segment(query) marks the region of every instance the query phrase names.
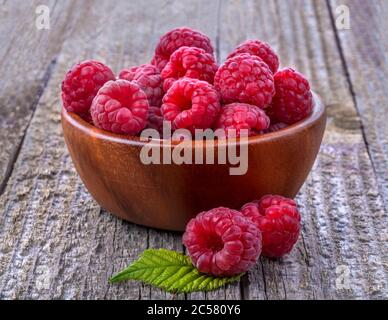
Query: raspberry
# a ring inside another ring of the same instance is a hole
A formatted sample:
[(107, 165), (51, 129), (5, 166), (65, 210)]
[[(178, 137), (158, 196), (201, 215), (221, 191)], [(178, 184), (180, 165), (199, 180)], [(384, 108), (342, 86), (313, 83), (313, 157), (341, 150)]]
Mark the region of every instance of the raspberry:
[(136, 83), (121, 79), (119, 80), (107, 82), (99, 91), (92, 103), (91, 109), (91, 113), (94, 125), (99, 128), (116, 133), (122, 134), (135, 135), (137, 134), (146, 126), (149, 106), (147, 98), (145, 94)]
[(300, 215), (295, 201), (280, 196), (266, 195), (258, 201), (254, 201), (246, 204), (242, 207), (241, 211), (244, 216), (252, 221), (262, 232), (262, 255), (269, 257), (280, 257), (290, 252), (295, 243), (296, 243), (300, 233)]
[(206, 53), (203, 49), (192, 47), (181, 47), (172, 54), (169, 61), (163, 70), (161, 74), (164, 80), (164, 90), (167, 91), (176, 80), (183, 77), (193, 78), (205, 81), (213, 85), (215, 74), (218, 68), (215, 62), (213, 55)]
[(272, 101), (271, 107), (269, 109), (270, 118), (279, 122), (283, 122), (287, 124), (292, 124), (307, 117), (312, 112), (313, 104), (312, 93), (311, 93), (309, 84), (304, 76), (291, 68), (286, 68), (277, 72), (274, 77), (276, 93)]
[(164, 119), (173, 123), (171, 125), (173, 130), (183, 128), (190, 130), (193, 134), (195, 129), (203, 129), (210, 128), (214, 122), (220, 109), (219, 95), (212, 85), (206, 82), (195, 79), (183, 78), (176, 81), (168, 91), (164, 97), (161, 109)]
[(85, 114), (81, 115), (81, 116), (83, 119), (84, 120), (90, 124), (94, 125), (93, 124), (93, 121), (91, 116), (90, 111)]
[(278, 123), (272, 124), (266, 129), (262, 131), (261, 130), (261, 134), (270, 133), (278, 131), (287, 127), (288, 125), (284, 123), (280, 122)]
[(193, 263), (198, 269), (201, 272), (219, 277), (224, 276), (233, 276), (245, 272), (253, 266), (260, 255), (261, 249), (261, 235), (259, 230), (248, 220), (243, 217), (240, 212), (226, 208), (220, 207), (209, 211), (200, 213), (197, 217), (191, 220), (186, 227), (186, 231), (183, 236), (183, 242), (187, 249)]
[(262, 197), (258, 203), (259, 207), (259, 209), (263, 212), (271, 206), (274, 205), (286, 206), (287, 205), (292, 206), (296, 208), (297, 206), (296, 202), (292, 199), (287, 198), (279, 195), (267, 195)]
[[(237, 137), (241, 136), (240, 129), (247, 129), (248, 133), (248, 136), (259, 134), (260, 131), (268, 128), (270, 121), (264, 111), (256, 106), (242, 103), (232, 103), (222, 107), (219, 117), (216, 123), (216, 129), (225, 129), (226, 136), (235, 134)], [(228, 131), (232, 129), (237, 131)]]
[(162, 99), (164, 94), (163, 87), (163, 81), (161, 76), (156, 67), (148, 64), (144, 64), (139, 66), (130, 68), (131, 69), (125, 69), (120, 72), (119, 77), (120, 79), (124, 79), (130, 81), (136, 81), (139, 86), (145, 93), (147, 97), (150, 106), (160, 107), (162, 103)]
[(148, 117), (147, 128), (155, 129), (156, 130), (161, 133), (162, 133), (163, 129), (163, 115), (162, 117), (161, 109), (158, 107), (150, 106), (149, 109), (149, 113)]
[(222, 99), (224, 103), (242, 102), (255, 105), (261, 108), (265, 108), (271, 101), (274, 94), (275, 95), (273, 78), (272, 74), (268, 66), (258, 57), (247, 54), (240, 54), (226, 61), (217, 71), (214, 82), (216, 88), (221, 94)]
[(169, 61), (171, 54), (175, 52), (179, 48), (183, 46), (194, 47), (200, 48), (204, 50), (209, 54), (213, 54), (213, 48), (210, 39), (205, 35), (198, 31), (196, 31), (186, 27), (181, 27), (170, 31), (161, 37), (159, 42), (155, 50), (155, 54), (152, 60), (152, 64), (154, 65), (161, 71)]
[(278, 69), (279, 65), (279, 59), (277, 55), (271, 47), (267, 43), (257, 40), (247, 40), (234, 49), (232, 53), (228, 57), (228, 59), (234, 57), (239, 54), (246, 53), (257, 56), (263, 60), (269, 67), (274, 75)]
[(98, 91), (107, 81), (116, 79), (113, 72), (106, 66), (100, 62), (93, 60), (87, 60), (73, 66), (67, 73), (62, 83), (62, 99), (64, 108), (69, 111), (79, 114), (85, 119), (87, 119), (92, 102)]

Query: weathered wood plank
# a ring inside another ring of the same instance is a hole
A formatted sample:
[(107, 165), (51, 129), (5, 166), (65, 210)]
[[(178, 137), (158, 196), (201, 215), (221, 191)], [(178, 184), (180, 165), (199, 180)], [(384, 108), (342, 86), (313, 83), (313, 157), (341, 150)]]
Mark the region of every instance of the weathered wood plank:
[(388, 127), (386, 119), (388, 108), (388, 92), (386, 82), (388, 75), (388, 38), (387, 34), (388, 26), (388, 2), (383, 0), (369, 1), (355, 0), (357, 1), (329, 1), (333, 19), (337, 19), (336, 8), (340, 5), (347, 5), (350, 13), (350, 29), (337, 30), (340, 43), (340, 47), (343, 52), (350, 83), (354, 92), (354, 100), (361, 119), (369, 153), (370, 153), (381, 191), (384, 197), (385, 207), (388, 212)]
[[(295, 1), (291, 2), (222, 1), (219, 18), (219, 2), (213, 1), (154, 1), (144, 3), (100, 1), (98, 8), (92, 1), (75, 2), (71, 29), (67, 30), (66, 40), (29, 127), (13, 172), (4, 193), (0, 198), (0, 277), (0, 298), (164, 299), (229, 298), (261, 299), (288, 298), (379, 298), (387, 296), (387, 232), (384, 233), (387, 217), (360, 129), (360, 124), (337, 47), (327, 7), (321, 2)], [(256, 37), (267, 40), (279, 50), (284, 64), (293, 64), (309, 77), (315, 90), (322, 95), (327, 104), (330, 117), (323, 147), (314, 169), (299, 196), (303, 218), (303, 236), (295, 250), (282, 261), (261, 260), (253, 271), (238, 284), (210, 293), (173, 296), (134, 282), (111, 286), (107, 282), (108, 277), (134, 260), (146, 247), (165, 247), (183, 251), (180, 235), (136, 226), (112, 217), (101, 210), (84, 188), (75, 171), (63, 142), (59, 119), (59, 84), (66, 70), (76, 61), (92, 57), (105, 61), (116, 71), (125, 66), (146, 62), (150, 59), (157, 37), (166, 30), (184, 23), (207, 32), (215, 42), (220, 42), (220, 55), (223, 60), (231, 48), (247, 37)], [(337, 267), (349, 272), (350, 288), (346, 290), (336, 287)], [(118, 28), (116, 21), (126, 22), (126, 26)], [(217, 20), (222, 28), (218, 37)], [(91, 19), (85, 20), (86, 13)]]
[(35, 25), (36, 14), (35, 9), (41, 3), (37, 1), (10, 1), (0, 5), (0, 89), (0, 194), (2, 193), (12, 169), (13, 164), (18, 154), (22, 140), (35, 108), (51, 73), (54, 61), (69, 30), (64, 28), (68, 25), (71, 26), (71, 21), (76, 15), (70, 15), (73, 1), (46, 1), (47, 5), (52, 9), (50, 13), (50, 30), (38, 30)]
[[(280, 55), (283, 66), (294, 66), (309, 78), (313, 89), (321, 95), (326, 103), (329, 115), (327, 130), (321, 152), (312, 172), (298, 197), (303, 217), (303, 234), (296, 247), (290, 254), (280, 261), (273, 261), (263, 258), (256, 268), (243, 281), (244, 298), (251, 299), (340, 298), (385, 297), (388, 291), (387, 280), (386, 245), (378, 235), (382, 233), (387, 222), (387, 214), (384, 210), (382, 199), (378, 193), (376, 179), (363, 139), (359, 120), (336, 43), (328, 9), (324, 1), (296, 1), (227, 1), (221, 8), (221, 30), (220, 39), (221, 57), (225, 58), (232, 48), (247, 38), (259, 38), (267, 41), (276, 48)], [(350, 290), (343, 290), (335, 285), (341, 279), (339, 272), (343, 270), (349, 270)], [(374, 263), (367, 263), (370, 258)]]
[[(64, 44), (53, 73), (39, 102), (5, 192), (0, 199), (0, 233), (3, 240), (0, 246), (0, 297), (5, 298), (80, 298), (161, 299), (184, 298), (184, 295), (174, 296), (134, 282), (129, 282), (118, 285), (108, 285), (107, 278), (134, 260), (148, 247), (162, 247), (182, 250), (181, 237), (177, 234), (152, 230), (127, 223), (108, 215), (97, 205), (84, 188), (74, 169), (63, 141), (59, 120), (60, 92), (60, 83), (67, 69), (76, 61), (93, 57), (106, 62), (116, 73), (123, 67), (149, 61), (157, 39), (162, 33), (173, 27), (187, 25), (203, 30), (215, 40), (218, 2), (156, 1), (142, 3), (128, 2), (114, 3), (108, 0), (94, 7), (93, 1), (77, 2), (73, 10), (79, 13), (77, 17), (87, 16), (91, 19), (74, 18), (72, 30)], [(126, 23), (125, 27), (117, 28), (117, 21)]]
[[(152, 14), (156, 14), (159, 17), (152, 22), (152, 31), (150, 41), (145, 49), (144, 54), (150, 59), (152, 53), (155, 45), (162, 34), (173, 28), (186, 25), (205, 32), (211, 39), (214, 44), (216, 44), (217, 32), (217, 20), (219, 1), (212, 1), (207, 3), (204, 1), (195, 2), (189, 1), (179, 1), (169, 2), (159, 2)], [(180, 234), (153, 230), (148, 230), (148, 247), (153, 248), (158, 248), (162, 247), (180, 251), (184, 249), (182, 245)], [(144, 299), (148, 298), (153, 299), (180, 299), (185, 298), (185, 295), (175, 295), (167, 294), (161, 290), (152, 289), (148, 286), (142, 286), (142, 290), (141, 298)], [(135, 61), (131, 60), (129, 55), (124, 55), (124, 66), (128, 66), (144, 62), (144, 57)], [(193, 295), (187, 295), (187, 298), (195, 297), (196, 298), (205, 298), (205, 294), (197, 293)], [(222, 288), (219, 292), (225, 292)], [(229, 295), (223, 293), (224, 297)], [(240, 291), (236, 288), (237, 292)]]
[[(92, 57), (104, 60), (116, 70), (120, 67), (124, 47), (129, 52), (129, 46), (138, 47), (140, 51), (130, 50), (133, 58), (139, 57), (148, 28), (136, 30), (136, 21), (134, 15), (135, 3), (118, 6), (112, 2), (107, 1), (95, 6), (93, 1), (78, 2), (74, 10), (78, 13), (70, 39), (65, 42), (55, 70), (40, 101), (28, 131), (8, 186), (1, 200), (0, 208), (2, 223), (1, 231), (4, 241), (0, 249), (0, 263), (1, 269), (0, 291), (3, 298), (103, 298), (110, 295), (131, 299), (139, 299), (140, 285), (133, 283), (123, 286), (110, 287), (106, 281), (110, 275), (127, 264), (129, 259), (135, 259), (146, 247), (147, 230), (118, 220), (102, 212), (86, 191), (74, 170), (63, 140), (60, 125), (60, 83), (67, 69), (75, 62)], [(112, 15), (121, 21), (128, 21), (128, 29), (124, 28), (118, 29), (116, 20), (111, 19)], [(138, 37), (130, 36), (128, 32), (134, 32)]]

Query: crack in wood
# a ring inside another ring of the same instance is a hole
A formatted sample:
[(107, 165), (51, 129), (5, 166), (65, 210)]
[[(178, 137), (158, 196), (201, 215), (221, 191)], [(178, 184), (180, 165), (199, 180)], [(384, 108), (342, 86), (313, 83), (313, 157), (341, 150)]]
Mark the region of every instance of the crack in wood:
[(27, 124), (20, 140), (14, 150), (7, 165), (4, 175), (0, 183), (0, 196), (3, 194), (13, 170), (14, 165), (17, 160), (27, 132), (30, 125), (39, 102), (45, 90), (50, 79), (56, 63), (56, 56), (49, 64), (46, 70), (42, 79), (42, 83), (41, 87), (37, 93), (36, 98), (31, 104), (31, 114)]

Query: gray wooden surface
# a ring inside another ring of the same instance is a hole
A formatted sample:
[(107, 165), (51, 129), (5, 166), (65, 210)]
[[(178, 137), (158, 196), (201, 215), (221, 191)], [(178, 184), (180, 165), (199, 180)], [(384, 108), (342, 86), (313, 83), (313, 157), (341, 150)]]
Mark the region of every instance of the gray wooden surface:
[[(68, 1), (46, 1), (50, 9), (51, 30), (37, 30), (35, 26), (35, 9), (39, 1), (0, 1), (0, 299), (199, 299), (287, 299), (388, 298), (388, 127), (386, 117), (388, 110), (388, 45), (387, 26), (388, 0), (285, 1), (233, 0), (168, 1), (164, 0), (124, 1)], [(274, 261), (262, 258), (254, 269), (238, 283), (213, 292), (184, 295), (171, 295), (135, 282), (109, 286), (107, 278), (134, 260), (145, 249), (162, 247), (183, 251), (180, 234), (158, 231), (134, 225), (115, 218), (100, 208), (87, 192), (76, 173), (64, 143), (60, 123), (60, 84), (66, 71), (74, 62), (89, 58), (101, 59), (117, 71), (124, 67), (149, 61), (158, 38), (165, 31), (182, 24), (197, 28), (208, 34), (217, 48), (217, 58), (222, 62), (233, 47), (247, 38), (258, 38), (270, 42), (280, 55), (283, 66), (292, 65), (308, 76), (314, 89), (324, 98), (329, 115), (327, 129), (319, 156), (310, 175), (298, 196), (303, 218), (303, 233), (295, 249), (285, 259)], [(350, 30), (336, 29), (337, 5), (347, 4), (350, 9)]]

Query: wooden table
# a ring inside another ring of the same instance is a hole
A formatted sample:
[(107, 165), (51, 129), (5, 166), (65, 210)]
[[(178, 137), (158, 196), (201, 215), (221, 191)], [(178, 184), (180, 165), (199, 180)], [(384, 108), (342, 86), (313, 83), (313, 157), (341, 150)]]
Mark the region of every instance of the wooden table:
[[(313, 299), (362, 298), (375, 299), (388, 297), (388, 86), (388, 1), (341, 0), (317, 1), (202, 0), (198, 1), (46, 1), (50, 11), (50, 30), (38, 30), (35, 26), (35, 8), (41, 2), (9, 1), (3, 0), (0, 5), (0, 278), (0, 298), (7, 299), (226, 299)], [(167, 30), (183, 25), (197, 28), (208, 34), (215, 44), (218, 61), (223, 61), (232, 48), (247, 38), (258, 38), (269, 42), (279, 52), (283, 66), (294, 66), (309, 77), (312, 87), (324, 98), (329, 116), (324, 142), (314, 168), (298, 196), (303, 218), (303, 234), (292, 253), (278, 262), (262, 258), (254, 269), (238, 283), (213, 292), (184, 295), (171, 295), (136, 282), (108, 285), (107, 278), (134, 260), (144, 249), (161, 247), (182, 250), (181, 235), (141, 227), (120, 220), (106, 213), (88, 194), (76, 173), (64, 143), (60, 122), (60, 85), (66, 71), (74, 62), (95, 57), (105, 62), (117, 72), (122, 68), (150, 61), (157, 39)], [(339, 30), (336, 26), (340, 4), (346, 4), (350, 9), (350, 30)]]

